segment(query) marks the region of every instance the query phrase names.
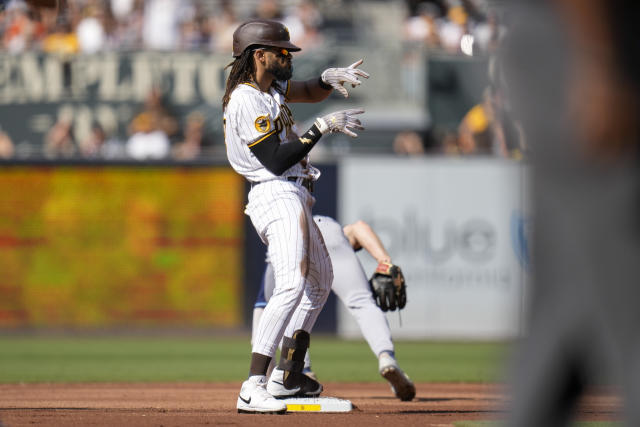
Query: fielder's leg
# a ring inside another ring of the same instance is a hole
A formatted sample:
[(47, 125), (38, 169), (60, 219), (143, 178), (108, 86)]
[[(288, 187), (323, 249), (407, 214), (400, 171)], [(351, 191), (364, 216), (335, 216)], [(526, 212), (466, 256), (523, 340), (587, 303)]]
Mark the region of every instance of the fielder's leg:
[[(388, 381), (396, 397), (403, 401), (411, 401), (415, 396), (416, 392), (414, 384), (399, 366), (395, 358), (394, 347), (389, 326), (385, 315), (376, 305), (369, 288), (368, 280), (356, 255), (347, 240), (334, 238), (334, 244), (328, 247), (332, 262), (334, 277), (332, 289), (348, 309), (357, 322), (364, 337), (373, 352), (378, 358), (380, 375)], [(320, 226), (324, 236), (329, 230), (325, 231), (323, 222)]]

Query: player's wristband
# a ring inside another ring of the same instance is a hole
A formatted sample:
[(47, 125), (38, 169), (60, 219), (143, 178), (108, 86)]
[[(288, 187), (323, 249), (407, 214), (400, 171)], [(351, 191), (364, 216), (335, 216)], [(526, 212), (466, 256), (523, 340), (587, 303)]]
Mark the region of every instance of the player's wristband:
[(322, 76), (320, 76), (318, 80), (318, 83), (321, 88), (325, 90), (332, 90), (333, 88), (333, 87), (325, 82), (324, 81), (322, 78)]
[(376, 269), (376, 273), (384, 274), (386, 275), (390, 275), (391, 267), (392, 269), (393, 265), (391, 262), (390, 262), (383, 261), (379, 262), (377, 267)]
[(314, 123), (314, 126), (311, 128), (315, 127), (322, 133), (320, 134), (325, 134), (330, 131), (329, 127), (326, 121), (321, 118), (317, 118)]
[(314, 145), (322, 136), (324, 132), (321, 131), (318, 125), (317, 120), (306, 133), (300, 137), (299, 140), (302, 144), (309, 144)]

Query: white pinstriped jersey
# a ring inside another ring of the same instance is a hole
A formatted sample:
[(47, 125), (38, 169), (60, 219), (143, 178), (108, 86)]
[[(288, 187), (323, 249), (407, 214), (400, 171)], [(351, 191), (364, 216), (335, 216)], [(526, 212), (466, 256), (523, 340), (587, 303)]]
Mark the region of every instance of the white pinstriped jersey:
[[(296, 139), (298, 135), (292, 113), (286, 104), (285, 96), (289, 88), (289, 81), (277, 81), (284, 94), (271, 87), (268, 92), (264, 92), (252, 83), (241, 83), (232, 92), (224, 114), (224, 120), (225, 140), (228, 160), (235, 171), (242, 175), (251, 182), (263, 182), (279, 178), (264, 167), (251, 151), (250, 147), (262, 141), (275, 133), (281, 142)], [(299, 162), (283, 173), (281, 177), (295, 176), (299, 177), (304, 176), (315, 180), (319, 177), (320, 172), (308, 164), (308, 158), (304, 161), (306, 167)]]

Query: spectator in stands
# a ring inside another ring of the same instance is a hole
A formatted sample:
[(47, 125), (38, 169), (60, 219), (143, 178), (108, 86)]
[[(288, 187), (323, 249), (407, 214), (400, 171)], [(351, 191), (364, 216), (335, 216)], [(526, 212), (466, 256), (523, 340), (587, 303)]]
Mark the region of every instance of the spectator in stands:
[(171, 113), (166, 105), (162, 92), (158, 87), (152, 88), (147, 97), (143, 109), (143, 113), (149, 113), (152, 118), (154, 128), (161, 129), (168, 137), (172, 137), (178, 131), (178, 124), (173, 114)]
[(279, 1), (277, 0), (263, 0), (258, 2), (254, 12), (254, 18), (261, 19), (268, 19), (272, 20), (283, 21), (284, 17), (285, 16)]
[(80, 154), (83, 158), (94, 159), (121, 159), (126, 156), (125, 147), (121, 142), (114, 138), (109, 138), (102, 125), (97, 122), (94, 122), (87, 137), (79, 142), (79, 150)]
[(506, 108), (502, 91), (499, 87), (491, 85), (483, 93), (483, 101), (470, 109), (461, 121), (458, 130), (458, 146), (460, 154), (467, 155), (476, 154), (495, 155), (503, 157), (521, 158), (523, 154), (521, 134), (517, 125), (511, 118)]
[(204, 115), (198, 111), (196, 111), (187, 116), (184, 133), (184, 139), (176, 145), (172, 151), (173, 158), (177, 160), (188, 160), (195, 159), (203, 155), (203, 152), (207, 147), (210, 148), (211, 142), (205, 133), (205, 127), (206, 121)]
[(452, 156), (457, 156), (461, 154), (458, 141), (458, 136), (456, 132), (449, 131), (445, 131), (443, 136), (440, 142), (440, 153), (445, 155)]
[(15, 150), (13, 142), (9, 135), (5, 131), (0, 130), (0, 159), (8, 159), (13, 157)]
[(464, 35), (468, 33), (468, 15), (459, 0), (451, 0), (451, 5), (448, 10), (446, 17), (441, 24), (439, 30), (439, 34), (442, 47), (448, 52), (453, 54), (461, 52), (461, 42)]
[(458, 146), (461, 154), (467, 155), (472, 154), (492, 154), (494, 138), (498, 136), (493, 133), (494, 110), (491, 91), (488, 87), (483, 94), (483, 101), (470, 109), (463, 118), (458, 128)]
[(406, 6), (408, 13), (408, 17), (417, 16), (420, 12), (420, 8), (428, 5), (428, 7), (434, 7), (437, 11), (437, 16), (443, 16), (447, 8), (446, 3), (447, 0), (406, 0)]
[(204, 136), (204, 132), (205, 118), (203, 114), (199, 112), (194, 112), (187, 116), (184, 133), (184, 139), (175, 145), (172, 150), (172, 157), (177, 160), (190, 160), (198, 158), (201, 154)]
[(144, 112), (135, 117), (131, 124), (131, 129), (132, 133), (126, 144), (126, 152), (128, 156), (136, 160), (159, 159), (166, 158), (170, 152), (170, 141), (166, 133), (159, 128), (152, 115), (148, 112)]
[(98, 123), (94, 123), (91, 128), (86, 138), (79, 140), (78, 147), (80, 156), (84, 158), (96, 158), (100, 156), (100, 150), (105, 140), (105, 133), (102, 127)]
[(233, 33), (240, 23), (232, 3), (230, 0), (222, 0), (220, 13), (210, 19), (210, 24), (213, 30), (213, 36), (210, 40), (212, 50), (218, 53), (231, 55), (233, 48)]
[(412, 156), (419, 156), (424, 154), (425, 152), (424, 144), (421, 135), (414, 131), (404, 131), (397, 134), (393, 142), (393, 150), (396, 154)]
[(103, 50), (106, 46), (107, 42), (106, 23), (106, 12), (102, 2), (96, 2), (86, 6), (82, 12), (83, 17), (79, 22), (76, 28), (76, 34), (78, 41), (80, 53), (93, 54)]
[(209, 23), (200, 2), (195, 4), (191, 4), (185, 7), (181, 14), (179, 25), (180, 29), (179, 40), (179, 49), (184, 50), (195, 50), (207, 45), (210, 36)]
[(403, 30), (404, 32), (403, 36), (405, 41), (423, 44), (429, 48), (441, 48), (441, 42), (438, 30), (438, 23), (437, 21), (440, 16), (440, 10), (436, 4), (432, 3), (421, 3), (417, 8), (417, 16), (411, 16), (405, 21)]
[(144, 0), (111, 0), (111, 11), (115, 21), (113, 31), (110, 31), (110, 39), (114, 47), (125, 50), (130, 49), (136, 49), (140, 47), (142, 43), (142, 30), (144, 19)]
[[(142, 39), (145, 48), (155, 50), (173, 50), (178, 46), (179, 36), (179, 26), (180, 8), (181, 4), (180, 0), (147, 0), (144, 5), (144, 14), (142, 32)], [(183, 0), (184, 3), (189, 1)]]
[(127, 156), (125, 143), (114, 136), (107, 136), (107, 138), (102, 145), (100, 151), (100, 155), (102, 159), (111, 160), (117, 160), (125, 158)]
[(46, 158), (69, 158), (74, 157), (77, 151), (72, 125), (72, 118), (71, 114), (67, 112), (63, 112), (60, 116), (58, 120), (47, 133), (45, 137), (44, 148), (44, 152), (43, 153)]
[(292, 43), (301, 48), (307, 52), (322, 45), (323, 41), (323, 37), (320, 29), (323, 23), (322, 14), (311, 0), (301, 0), (291, 13), (287, 14), (283, 21), (289, 30)]
[(43, 51), (47, 53), (54, 53), (63, 56), (67, 56), (75, 54), (79, 51), (79, 45), (76, 33), (73, 31), (71, 23), (68, 18), (66, 18), (61, 15), (58, 19), (55, 27), (52, 33), (46, 36), (42, 42)]
[(506, 30), (499, 22), (498, 15), (495, 10), (491, 10), (488, 14), (486, 20), (475, 25), (472, 34), (474, 38), (474, 50), (477, 49), (477, 52), (488, 54), (492, 54), (496, 52), (499, 45), (499, 41), (504, 35)]
[(119, 21), (126, 19), (132, 12), (133, 14), (136, 4), (141, 2), (134, 0), (109, 0), (111, 11), (115, 19)]
[(147, 97), (143, 110), (133, 118), (129, 128), (130, 137), (126, 144), (127, 154), (133, 158), (139, 159), (154, 158), (166, 158), (170, 153), (170, 137), (176, 133), (178, 126), (175, 118), (164, 105), (161, 92), (158, 88), (153, 88)]
[(3, 45), (5, 49), (12, 53), (18, 53), (26, 50), (32, 47), (36, 41), (44, 35), (44, 27), (41, 22), (36, 22), (30, 19), (27, 6), (22, 0), (12, 0), (7, 6), (5, 18), (7, 22), (3, 36)]

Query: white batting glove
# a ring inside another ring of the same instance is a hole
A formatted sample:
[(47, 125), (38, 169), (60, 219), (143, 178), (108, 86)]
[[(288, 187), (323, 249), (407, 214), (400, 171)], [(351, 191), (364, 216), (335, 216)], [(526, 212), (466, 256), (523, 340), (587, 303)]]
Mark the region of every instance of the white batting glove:
[(359, 136), (350, 129), (361, 130), (365, 130), (360, 121), (360, 120), (354, 117), (355, 115), (364, 113), (364, 110), (360, 109), (351, 109), (334, 112), (316, 119), (315, 124), (322, 134), (341, 132), (354, 138)]
[(352, 64), (346, 68), (327, 68), (321, 75), (321, 80), (325, 83), (331, 86), (342, 94), (346, 99), (349, 95), (347, 89), (343, 87), (343, 84), (348, 83), (355, 87), (361, 84), (361, 81), (357, 78), (360, 77), (369, 78), (369, 74), (358, 68), (357, 67), (363, 63), (363, 59), (360, 60)]

